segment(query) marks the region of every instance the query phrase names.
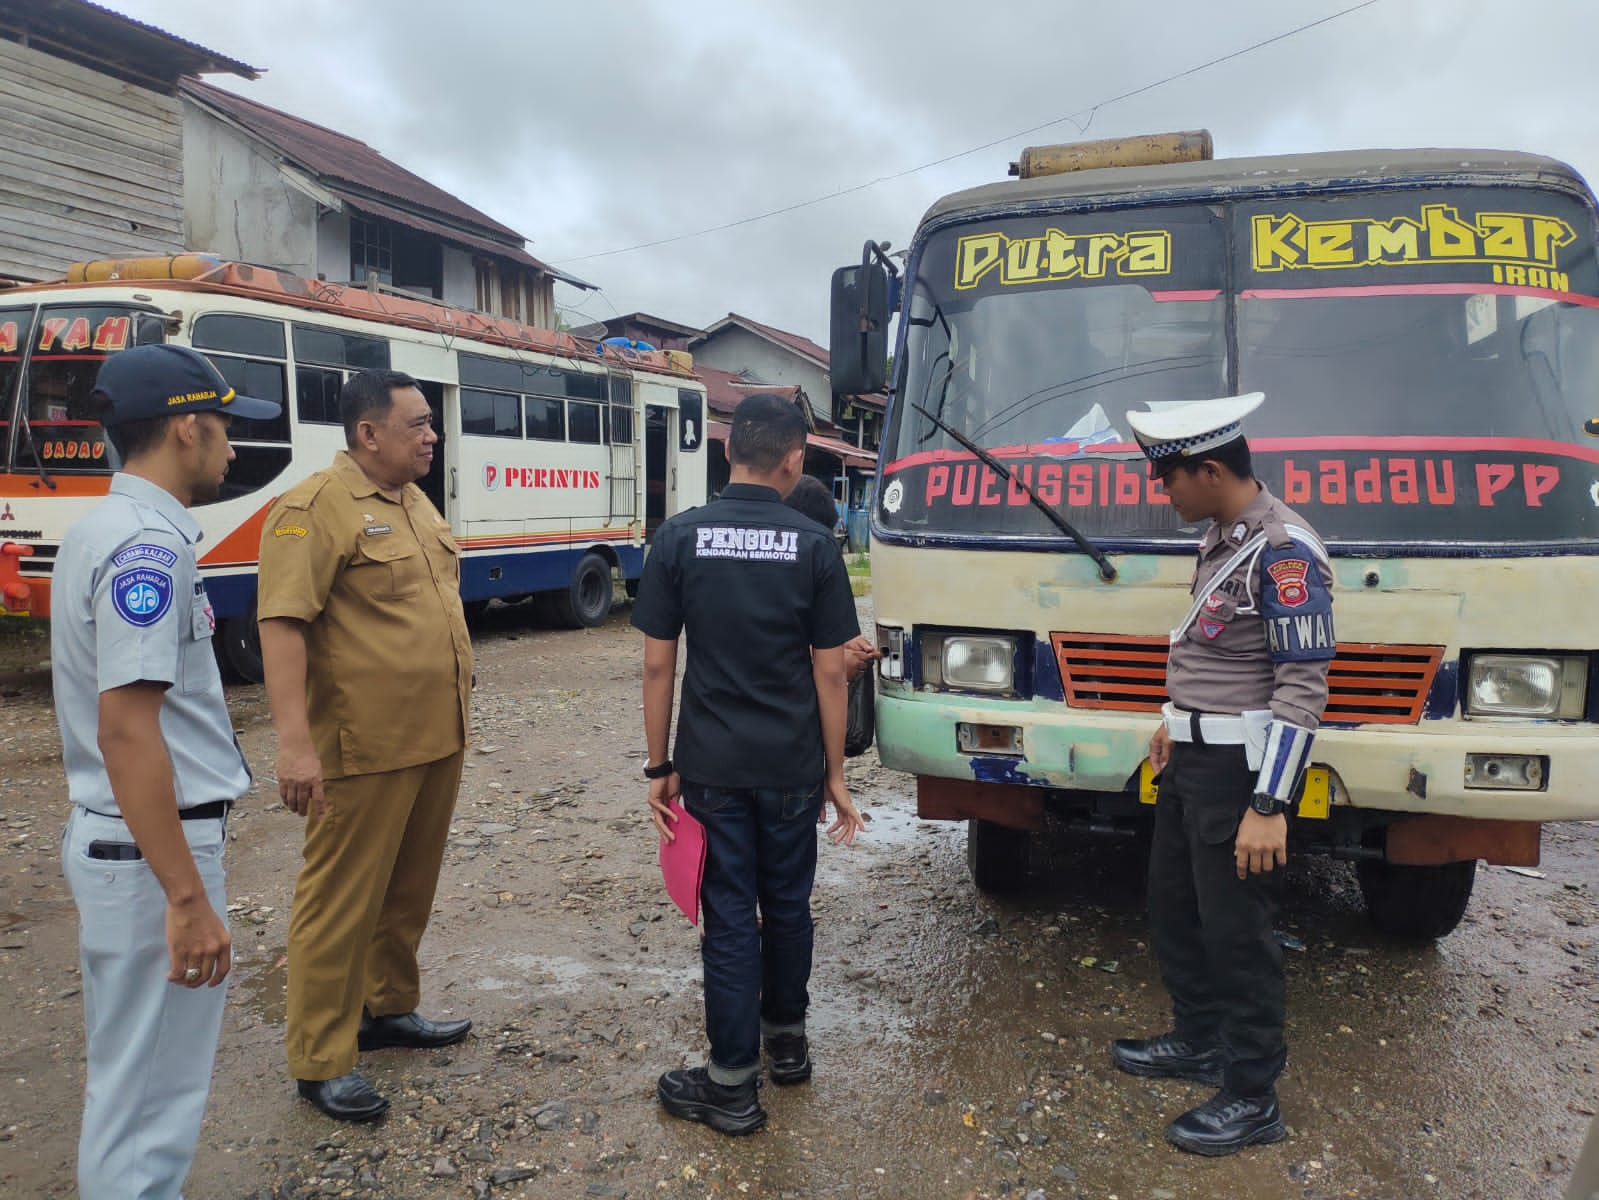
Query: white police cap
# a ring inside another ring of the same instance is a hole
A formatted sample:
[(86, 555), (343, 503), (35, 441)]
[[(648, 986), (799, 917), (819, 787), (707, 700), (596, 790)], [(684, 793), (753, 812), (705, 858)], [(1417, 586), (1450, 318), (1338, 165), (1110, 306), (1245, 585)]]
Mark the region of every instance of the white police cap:
[(1126, 416), (1140, 447), (1151, 462), (1151, 475), (1164, 475), (1181, 461), (1220, 447), (1243, 437), (1242, 420), (1264, 402), (1264, 392), (1253, 392), (1241, 396), (1173, 404), (1148, 412), (1127, 411)]

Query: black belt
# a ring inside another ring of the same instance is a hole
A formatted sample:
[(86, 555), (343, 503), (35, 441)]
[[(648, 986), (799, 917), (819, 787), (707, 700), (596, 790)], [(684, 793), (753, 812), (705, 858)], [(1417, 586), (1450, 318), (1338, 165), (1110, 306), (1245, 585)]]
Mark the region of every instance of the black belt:
[[(219, 819), (226, 817), (232, 807), (233, 801), (221, 800), (185, 809), (178, 810), (179, 819), (183, 821)], [(122, 816), (100, 812), (84, 806), (86, 811), (98, 816), (114, 820), (124, 820)]]

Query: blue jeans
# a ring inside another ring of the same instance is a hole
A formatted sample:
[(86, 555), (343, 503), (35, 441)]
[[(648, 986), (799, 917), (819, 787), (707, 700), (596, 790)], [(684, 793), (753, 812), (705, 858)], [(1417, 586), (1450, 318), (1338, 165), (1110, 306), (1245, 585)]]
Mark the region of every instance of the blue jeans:
[(684, 780), (681, 787), (685, 808), (706, 827), (707, 855), (701, 891), (704, 932), (702, 952), (707, 1030), (711, 1048), (709, 1075), (720, 1084), (738, 1084), (759, 1073), (761, 1034), (804, 1032), (814, 940), (810, 901), (817, 859), (817, 823), (822, 797), (820, 784), (801, 790), (711, 788)]

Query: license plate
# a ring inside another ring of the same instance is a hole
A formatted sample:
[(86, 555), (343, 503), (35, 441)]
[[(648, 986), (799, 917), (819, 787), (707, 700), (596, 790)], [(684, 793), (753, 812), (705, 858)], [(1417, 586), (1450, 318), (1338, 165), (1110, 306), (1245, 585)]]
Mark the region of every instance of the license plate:
[(1296, 813), (1300, 818), (1325, 819), (1329, 818), (1332, 793), (1330, 773), (1326, 768), (1307, 768), (1305, 773), (1303, 790)]

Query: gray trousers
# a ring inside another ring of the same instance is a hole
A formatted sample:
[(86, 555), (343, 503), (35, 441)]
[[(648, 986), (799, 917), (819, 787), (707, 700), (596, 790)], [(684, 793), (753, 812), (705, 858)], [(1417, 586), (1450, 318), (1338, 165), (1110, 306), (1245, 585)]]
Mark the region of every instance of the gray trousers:
[[(78, 1181), (81, 1200), (178, 1200), (197, 1146), (224, 1009), (226, 986), (191, 989), (165, 979), (171, 964), (165, 933), (166, 895), (145, 861), (101, 861), (87, 856), (92, 841), (133, 843), (125, 822), (76, 808), (63, 836), (63, 869), (78, 909), (87, 1055), (86, 1095), (79, 1146)], [(223, 861), (226, 822), (218, 819), (182, 823), (211, 906), (226, 921)]]

